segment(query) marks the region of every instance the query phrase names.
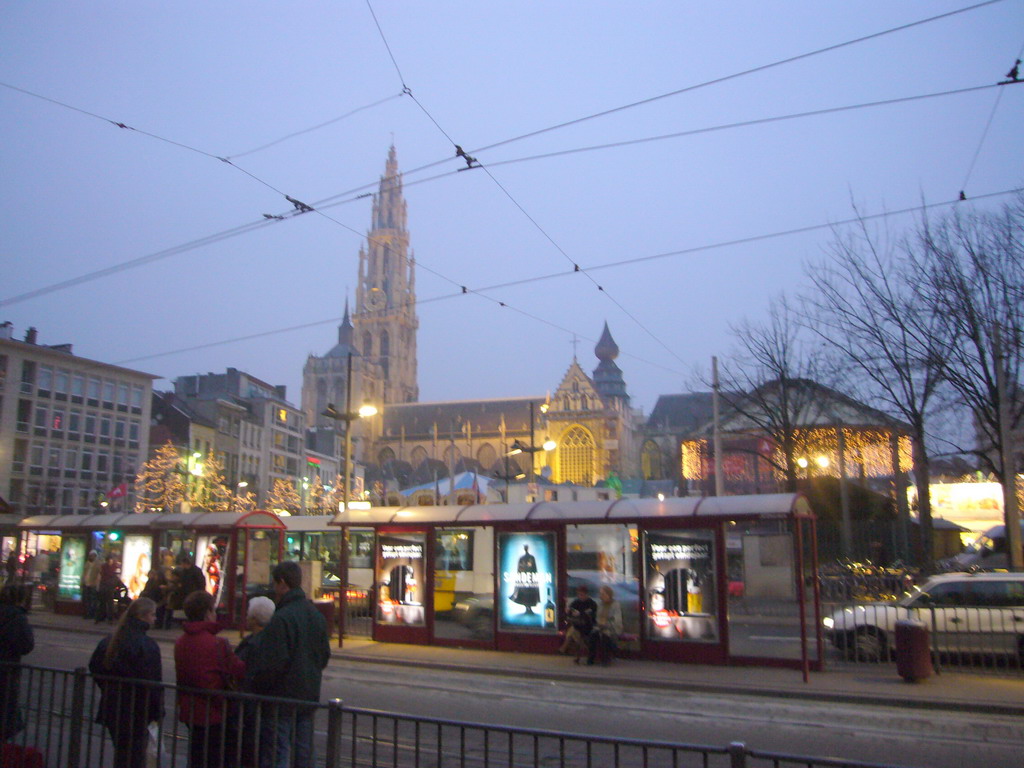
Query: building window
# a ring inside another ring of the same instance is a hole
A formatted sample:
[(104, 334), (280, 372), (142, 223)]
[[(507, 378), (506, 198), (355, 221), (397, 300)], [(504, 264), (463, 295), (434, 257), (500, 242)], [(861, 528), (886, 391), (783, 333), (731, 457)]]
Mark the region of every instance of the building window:
[(93, 463), (93, 452), (88, 450), (83, 450), (81, 457), (81, 470), (85, 472), (91, 472)]
[(648, 441), (644, 443), (641, 453), (641, 462), (642, 478), (646, 480), (659, 480), (664, 479), (662, 457), (661, 450), (657, 444), (652, 441)]
[(108, 381), (103, 381), (103, 405), (108, 408), (113, 408), (114, 402), (115, 386), (114, 382)]
[(37, 367), (35, 362), (31, 361), (23, 361), (22, 366), (21, 392), (27, 394), (32, 392), (36, 378)]
[(103, 416), (100, 420), (100, 437), (109, 439), (111, 432), (111, 418)]
[(129, 425), (129, 442), (134, 444), (138, 443), (140, 432), (140, 424), (136, 421), (132, 421)]
[(69, 415), (68, 428), (69, 436), (77, 436), (81, 430), (82, 416), (81, 411), (76, 410), (72, 410)]
[(37, 434), (45, 434), (46, 428), (48, 424), (49, 411), (46, 407), (37, 405), (35, 412), (35, 417), (34, 422)]
[(84, 434), (88, 437), (95, 437), (96, 433), (96, 416), (92, 414), (85, 414), (84, 427)]
[(87, 386), (87, 395), (90, 405), (98, 405), (100, 394), (101, 384), (99, 379), (95, 378), (89, 378)]
[(61, 432), (65, 429), (65, 411), (61, 408), (54, 408), (51, 424), (52, 431)]
[(48, 396), (52, 387), (53, 372), (51, 368), (47, 366), (39, 366), (38, 384), (39, 394)]
[(81, 402), (84, 396), (85, 386), (85, 378), (80, 374), (73, 374), (71, 380), (71, 394), (75, 401), (76, 402)]
[(58, 395), (66, 395), (68, 391), (69, 381), (70, 376), (68, 371), (62, 369), (58, 369), (54, 378), (54, 392)]
[(59, 469), (61, 466), (61, 450), (56, 447), (51, 447), (48, 452), (48, 458), (47, 467), (53, 469)]
[(139, 386), (133, 386), (131, 392), (131, 404), (133, 408), (137, 408), (141, 410), (143, 402), (144, 388)]
[(579, 426), (574, 426), (568, 430), (559, 442), (558, 455), (561, 473), (561, 481), (590, 486), (594, 484), (594, 471), (595, 447), (593, 439), (589, 432)]

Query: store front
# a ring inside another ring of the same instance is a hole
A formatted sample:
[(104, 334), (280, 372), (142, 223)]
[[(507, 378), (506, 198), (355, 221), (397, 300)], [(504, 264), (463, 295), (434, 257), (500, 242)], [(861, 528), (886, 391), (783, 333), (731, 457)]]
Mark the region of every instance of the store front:
[[(373, 606), (372, 638), (381, 641), (460, 646), (534, 652), (554, 652), (562, 641), (566, 607), (580, 585), (586, 586), (596, 600), (601, 587), (608, 587), (624, 615), (619, 651), (637, 657), (681, 662), (768, 664), (808, 669), (820, 666), (819, 608), (813, 580), (804, 578), (816, 569), (813, 514), (802, 495), (775, 495), (522, 504), (370, 508), (339, 514), (335, 519), (348, 541), (341, 570), (368, 585)], [(750, 628), (763, 615), (774, 617), (787, 639), (779, 648), (767, 647)]]

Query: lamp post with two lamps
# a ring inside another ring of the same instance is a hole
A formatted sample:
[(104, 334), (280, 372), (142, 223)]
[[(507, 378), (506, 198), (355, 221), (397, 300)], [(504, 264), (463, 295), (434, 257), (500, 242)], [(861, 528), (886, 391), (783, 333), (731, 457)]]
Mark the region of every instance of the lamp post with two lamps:
[(344, 412), (339, 412), (333, 404), (329, 403), (321, 415), (338, 422), (344, 422), (344, 449), (342, 462), (343, 466), (343, 490), (342, 512), (347, 512), (350, 492), (349, 492), (352, 475), (351, 459), (352, 443), (351, 430), (352, 422), (362, 418), (367, 418), (377, 414), (378, 410), (372, 403), (366, 402), (356, 411), (352, 412), (352, 352), (348, 352), (347, 361), (346, 400)]
[[(530, 444), (524, 445), (518, 438), (514, 441), (511, 448), (508, 452), (507, 457), (524, 453), (529, 454), (530, 458), (529, 481), (532, 485), (535, 481), (534, 462), (534, 454), (542, 451), (547, 452), (553, 451), (557, 446), (556, 442), (547, 437), (541, 445), (534, 445), (535, 433), (534, 402), (530, 401), (529, 405), (530, 419), (529, 423), (530, 431)], [(541, 405), (542, 414), (547, 412), (547, 403)]]

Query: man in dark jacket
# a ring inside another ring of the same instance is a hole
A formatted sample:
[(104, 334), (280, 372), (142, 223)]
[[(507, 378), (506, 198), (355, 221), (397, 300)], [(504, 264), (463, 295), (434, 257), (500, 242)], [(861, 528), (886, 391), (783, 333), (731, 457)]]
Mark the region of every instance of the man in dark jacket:
[(24, 729), (24, 722), (18, 706), (19, 682), (20, 670), (18, 665), (22, 656), (31, 652), (34, 647), (34, 636), (23, 605), (23, 589), (20, 585), (12, 583), (4, 586), (0, 594), (0, 742), (5, 741)]
[[(298, 563), (286, 560), (275, 567), (272, 574), (277, 608), (268, 626), (263, 630), (257, 652), (247, 673), (252, 692), (268, 696), (319, 702), (322, 672), (330, 659), (330, 648), (326, 622), (323, 616), (307, 598), (301, 587), (301, 573)], [(294, 743), (294, 768), (306, 768), (311, 765), (314, 708), (270, 705), (261, 722), (260, 745), (260, 768), (286, 768), (289, 764), (290, 750)]]

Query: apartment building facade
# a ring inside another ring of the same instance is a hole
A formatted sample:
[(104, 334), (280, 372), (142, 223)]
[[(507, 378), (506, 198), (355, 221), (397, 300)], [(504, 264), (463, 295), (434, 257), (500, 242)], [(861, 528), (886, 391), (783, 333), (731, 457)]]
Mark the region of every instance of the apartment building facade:
[(11, 323), (0, 324), (0, 492), (16, 514), (86, 514), (100, 511), (104, 502), (113, 509), (131, 510), (134, 503), (134, 481), (137, 470), (147, 458), (153, 375), (73, 355), (71, 344), (45, 345), (38, 343), (38, 331), (30, 327), (22, 340), (15, 339)]

